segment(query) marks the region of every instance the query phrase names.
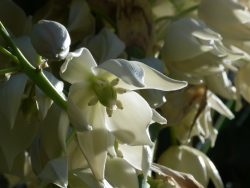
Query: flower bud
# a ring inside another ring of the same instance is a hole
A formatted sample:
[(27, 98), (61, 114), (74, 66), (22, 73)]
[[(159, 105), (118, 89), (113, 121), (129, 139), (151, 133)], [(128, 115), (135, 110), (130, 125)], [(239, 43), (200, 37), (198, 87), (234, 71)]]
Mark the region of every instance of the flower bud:
[(33, 26), (33, 28), (31, 34), (31, 40), (33, 45), (37, 52), (38, 53), (42, 56), (49, 59), (55, 59), (59, 60), (64, 59), (67, 55), (69, 51), (71, 40), (68, 32), (66, 28), (61, 24), (57, 22), (53, 21), (46, 20), (42, 20)]

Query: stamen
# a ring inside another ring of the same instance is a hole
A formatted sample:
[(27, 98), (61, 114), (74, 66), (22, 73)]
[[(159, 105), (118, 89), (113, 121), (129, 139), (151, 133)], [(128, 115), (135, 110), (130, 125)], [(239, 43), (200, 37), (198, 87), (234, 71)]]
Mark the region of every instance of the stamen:
[(111, 86), (116, 86), (119, 82), (119, 78), (115, 78), (117, 79), (114, 79), (110, 82)]
[(98, 99), (95, 95), (93, 98), (92, 97), (88, 103), (88, 106), (92, 106), (97, 104), (98, 100)]
[(126, 89), (122, 88), (115, 88), (117, 93), (122, 94), (126, 93), (128, 91)]
[(116, 103), (117, 108), (122, 110), (123, 108), (122, 102), (119, 100), (117, 100)]
[(113, 111), (113, 109), (106, 107), (106, 111), (109, 117), (112, 117)]

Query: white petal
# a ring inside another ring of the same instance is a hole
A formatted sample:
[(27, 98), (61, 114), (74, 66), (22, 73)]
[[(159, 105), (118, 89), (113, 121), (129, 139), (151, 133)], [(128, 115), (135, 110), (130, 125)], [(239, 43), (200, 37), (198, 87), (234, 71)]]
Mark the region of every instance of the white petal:
[(161, 124), (167, 124), (167, 120), (162, 116), (161, 117), (161, 113), (160, 115), (155, 109), (152, 109), (153, 115), (152, 119), (153, 121), (158, 123)]
[(0, 131), (0, 149), (3, 153), (7, 162), (8, 168), (11, 169), (13, 162), (17, 155), (21, 153), (29, 147), (30, 147), (33, 140), (37, 132), (38, 127), (35, 121), (28, 122), (22, 114), (23, 113), (18, 113), (14, 127), (11, 130), (7, 124), (5, 120), (0, 117), (1, 122)]
[(145, 85), (145, 89), (155, 89), (165, 91), (171, 91), (181, 89), (187, 86), (187, 82), (183, 81), (175, 80), (168, 77), (156, 70), (148, 66), (143, 63), (137, 61), (133, 61), (133, 63), (137, 64), (139, 66), (143, 69), (145, 75), (145, 79), (144, 81)]
[(105, 177), (108, 181), (113, 187), (124, 187), (135, 188), (139, 188), (139, 185), (137, 175), (135, 169), (130, 166), (130, 164), (126, 161), (120, 158), (113, 158), (115, 159), (111, 159), (107, 160), (105, 171)]
[(226, 105), (222, 102), (220, 98), (219, 98), (211, 92), (208, 92), (207, 101), (208, 105), (215, 110), (221, 114), (225, 116), (230, 119), (233, 119), (234, 117), (234, 115)]
[(150, 67), (143, 63), (136, 61), (129, 61), (122, 59), (119, 59), (115, 60), (111, 60), (107, 61), (100, 65), (98, 66), (114, 74), (118, 77), (120, 78), (127, 83), (130, 84), (134, 85), (136, 87), (132, 87), (129, 89), (155, 89), (164, 91), (168, 91), (177, 90), (186, 87), (187, 83), (183, 81), (180, 81), (172, 79), (164, 75), (158, 71)]
[(110, 29), (104, 28), (96, 35), (92, 38), (87, 39), (82, 45), (87, 47), (92, 53), (93, 55), (96, 59), (100, 63), (113, 58), (116, 58), (124, 51), (125, 47), (124, 43), (113, 33)]
[(61, 77), (66, 81), (70, 83), (82, 82), (80, 81), (85, 80), (92, 74), (93, 74), (93, 68), (97, 66), (97, 65), (94, 59), (88, 49), (84, 48), (80, 48), (74, 52), (69, 53), (67, 57), (66, 58), (65, 63), (61, 66), (60, 73)]
[(8, 81), (1, 83), (0, 84), (0, 116), (1, 114), (3, 119), (4, 117), (8, 123), (8, 128), (12, 128), (15, 122), (18, 110), (21, 103), (22, 98), (26, 83), (28, 79), (25, 74), (18, 74), (11, 76), (11, 77)]
[(67, 161), (66, 157), (60, 157), (62, 158), (57, 158), (49, 161), (43, 170), (38, 176), (43, 182), (48, 183), (53, 183), (58, 186), (62, 188), (67, 188), (68, 182), (68, 172)]
[(99, 114), (95, 114), (96, 108), (101, 107), (100, 104), (92, 105), (94, 106), (89, 106), (88, 104), (92, 97), (95, 96), (93, 92), (89, 89), (89, 87), (88, 83), (83, 82), (78, 84), (73, 84), (70, 88), (68, 99), (68, 113), (71, 122), (76, 129), (80, 131), (89, 130), (92, 128), (93, 124), (93, 118), (103, 118), (102, 112), (98, 111)]
[(143, 147), (142, 145), (136, 146), (132, 146), (125, 144), (119, 144), (119, 149), (122, 153), (123, 158), (135, 168), (141, 171), (142, 171), (143, 167), (142, 168), (143, 151)]
[(113, 59), (106, 61), (98, 66), (99, 67), (108, 71), (120, 78), (125, 82), (129, 84), (133, 85), (140, 88), (145, 86), (144, 83), (144, 79), (145, 75), (143, 69), (138, 65), (130, 61), (123, 59)]
[(91, 131), (77, 132), (77, 137), (79, 145), (84, 155), (87, 160), (90, 167), (94, 175), (98, 181), (102, 181), (104, 178), (104, 172), (105, 164), (107, 156), (107, 152), (108, 144), (109, 144), (108, 139), (109, 133), (104, 129), (95, 129)]
[(123, 159), (125, 160), (131, 165), (138, 170), (142, 171), (145, 176), (147, 176), (148, 175), (150, 166), (152, 162), (153, 150), (148, 146), (147, 145), (143, 146), (144, 145), (138, 146), (130, 146), (126, 144), (120, 144), (119, 147), (119, 149), (122, 153)]
[(107, 124), (109, 129), (117, 138), (121, 142), (133, 145), (142, 144), (152, 144), (147, 131), (148, 126), (152, 119), (152, 111), (150, 107), (146, 101), (138, 94), (134, 92), (130, 92), (118, 95), (118, 100), (122, 101), (123, 109), (118, 109), (114, 111), (110, 119), (110, 123)]
[(69, 121), (66, 113), (59, 108), (55, 105), (53, 105), (49, 111), (48, 115), (46, 117), (40, 124), (40, 142), (49, 159), (55, 158), (61, 154), (61, 152), (66, 151), (66, 141), (69, 125)]
[(227, 99), (235, 99), (236, 95), (236, 90), (234, 86), (232, 84), (228, 77), (226, 72), (224, 71), (222, 72), (221, 72), (207, 76), (204, 79), (207, 86), (210, 90), (219, 95)]
[(88, 35), (94, 33), (95, 27), (95, 22), (94, 18), (91, 13), (88, 4), (85, 0), (84, 1), (80, 0), (75, 0), (71, 1), (69, 14), (68, 19), (68, 26), (67, 28), (70, 33), (72, 39), (72, 43), (74, 43), (78, 41), (80, 41)]

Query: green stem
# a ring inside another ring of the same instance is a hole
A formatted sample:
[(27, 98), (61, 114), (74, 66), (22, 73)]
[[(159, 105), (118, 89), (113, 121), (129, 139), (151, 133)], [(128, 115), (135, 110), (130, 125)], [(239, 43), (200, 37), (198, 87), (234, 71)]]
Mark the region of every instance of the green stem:
[(12, 67), (1, 69), (0, 70), (0, 75), (4, 75), (8, 73), (11, 73), (19, 71), (21, 69), (17, 66), (13, 67)]
[(9, 57), (13, 60), (14, 60), (14, 62), (18, 63), (18, 60), (16, 56), (15, 56), (10, 52), (6, 49), (4, 47), (0, 46), (0, 52)]
[(29, 62), (24, 56), (21, 52), (16, 46), (12, 40), (9, 34), (1, 22), (0, 23), (0, 33), (3, 38), (11, 48), (13, 51), (13, 53), (17, 58), (18, 59), (20, 68), (25, 72), (30, 79), (34, 81), (39, 88), (46, 94), (57, 104), (65, 110), (67, 109), (67, 105), (66, 101), (63, 96), (60, 95), (44, 74), (41, 69), (37, 68), (36, 68), (32, 65)]

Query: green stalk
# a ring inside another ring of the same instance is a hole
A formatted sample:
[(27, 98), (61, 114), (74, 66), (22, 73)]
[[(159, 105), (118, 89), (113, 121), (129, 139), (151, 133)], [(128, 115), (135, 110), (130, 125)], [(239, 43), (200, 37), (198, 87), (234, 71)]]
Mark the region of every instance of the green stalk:
[(41, 69), (37, 68), (36, 68), (32, 65), (30, 63), (16, 46), (12, 40), (9, 34), (1, 22), (0, 23), (0, 34), (7, 43), (11, 48), (13, 52), (13, 53), (19, 61), (19, 65), (22, 71), (24, 71), (29, 78), (34, 81), (37, 86), (54, 101), (54, 102), (65, 110), (67, 109), (67, 105), (66, 101), (63, 96), (60, 95), (44, 74)]

